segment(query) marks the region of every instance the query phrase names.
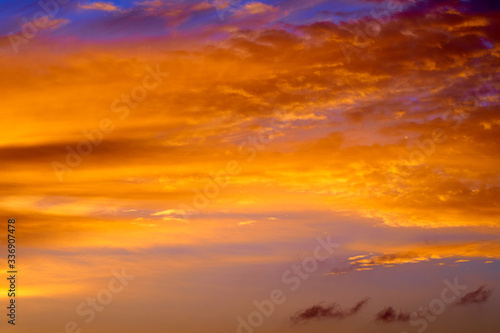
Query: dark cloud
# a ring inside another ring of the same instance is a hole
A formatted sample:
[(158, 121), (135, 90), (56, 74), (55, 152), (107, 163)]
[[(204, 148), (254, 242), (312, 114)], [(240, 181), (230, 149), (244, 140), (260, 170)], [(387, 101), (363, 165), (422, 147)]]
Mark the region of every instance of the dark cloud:
[(468, 293), (461, 298), (456, 302), (456, 306), (457, 305), (480, 304), (486, 302), (491, 296), (493, 292), (493, 289), (487, 289), (486, 285), (484, 285), (473, 291)]
[(369, 299), (365, 298), (354, 305), (351, 309), (347, 310), (343, 310), (338, 304), (334, 303), (330, 305), (324, 306), (319, 304), (298, 312), (293, 316), (292, 315), (291, 319), (294, 324), (298, 324), (302, 322), (306, 322), (313, 319), (331, 318), (342, 319), (356, 314), (365, 306)]
[(401, 310), (399, 312), (395, 310), (391, 307), (390, 306), (385, 308), (376, 314), (376, 321), (380, 321), (388, 323), (396, 321), (407, 322), (410, 320), (410, 314), (409, 312), (405, 312)]

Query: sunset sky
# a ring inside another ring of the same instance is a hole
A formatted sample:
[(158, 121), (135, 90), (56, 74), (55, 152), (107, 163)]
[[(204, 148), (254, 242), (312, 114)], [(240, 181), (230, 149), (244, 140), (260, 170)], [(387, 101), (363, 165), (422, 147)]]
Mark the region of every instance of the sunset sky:
[[(0, 78), (2, 130), (0, 134), (1, 182), (0, 209), (2, 220), (0, 248), (3, 277), (0, 307), (7, 307), (7, 219), (17, 218), (18, 273), (17, 326), (9, 325), (3, 310), (0, 331), (26, 333), (166, 333), (332, 333), (442, 333), (500, 333), (500, 2), (480, 0), (404, 1), (392, 0), (170, 1), (0, 0)], [(105, 294), (118, 271), (134, 277), (90, 318), (77, 309), (90, 298)], [(256, 303), (268, 301), (275, 290), (282, 291), (282, 301), (269, 316), (258, 314), (263, 322), (252, 326)], [(448, 284), (465, 286), (454, 294)], [(331, 251), (325, 243), (336, 243)]]

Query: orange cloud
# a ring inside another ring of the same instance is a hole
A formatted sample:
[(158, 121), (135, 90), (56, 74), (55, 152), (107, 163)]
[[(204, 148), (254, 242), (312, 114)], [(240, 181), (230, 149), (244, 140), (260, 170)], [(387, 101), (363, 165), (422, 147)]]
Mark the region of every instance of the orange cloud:
[(262, 14), (276, 11), (278, 9), (274, 7), (273, 6), (258, 2), (251, 2), (246, 4), (245, 3), (244, 9), (247, 13), (252, 14)]
[(370, 249), (375, 251), (380, 250), (386, 251), (385, 254), (379, 255), (368, 254), (356, 256), (349, 258), (345, 264), (335, 268), (328, 274), (335, 275), (346, 273), (355, 270), (370, 270), (377, 267), (391, 267), (402, 264), (426, 262), (432, 260), (436, 260), (450, 258), (471, 258), (469, 259), (460, 259), (453, 262), (460, 263), (468, 262), (472, 259), (483, 258), (491, 258), (500, 259), (500, 241), (492, 241), (490, 242), (473, 242), (457, 244), (418, 246), (410, 246), (393, 248), (398, 252), (388, 252), (390, 248), (383, 248), (377, 249), (371, 245)]
[(83, 9), (92, 10), (111, 11), (117, 11), (120, 9), (112, 3), (110, 2), (91, 2), (93, 3), (85, 4), (79, 4), (78, 7)]

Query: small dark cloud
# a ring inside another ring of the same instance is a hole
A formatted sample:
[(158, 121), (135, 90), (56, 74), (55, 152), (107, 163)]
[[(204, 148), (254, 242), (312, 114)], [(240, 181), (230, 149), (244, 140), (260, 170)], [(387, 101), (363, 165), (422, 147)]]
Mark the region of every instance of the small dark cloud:
[(491, 296), (493, 292), (493, 289), (487, 289), (485, 284), (481, 286), (476, 290), (468, 293), (458, 300), (455, 304), (457, 305), (461, 305), (474, 304), (474, 303), (478, 304), (486, 302)]
[(396, 321), (408, 322), (410, 319), (410, 314), (409, 312), (405, 312), (401, 310), (398, 312), (391, 307), (387, 307), (382, 310), (376, 314), (376, 321), (380, 321), (388, 323)]
[(369, 299), (365, 298), (354, 305), (351, 309), (347, 310), (343, 310), (338, 304), (334, 303), (326, 306), (320, 305), (315, 305), (302, 311), (297, 312), (294, 316), (291, 317), (291, 321), (295, 324), (308, 321), (313, 319), (332, 318), (342, 319), (356, 314), (365, 306)]

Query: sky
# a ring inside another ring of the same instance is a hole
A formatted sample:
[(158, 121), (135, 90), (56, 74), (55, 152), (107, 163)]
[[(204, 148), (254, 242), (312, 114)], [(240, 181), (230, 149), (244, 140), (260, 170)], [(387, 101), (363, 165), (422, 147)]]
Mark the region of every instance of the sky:
[(500, 101), (500, 3), (493, 1), (438, 0), (272, 1), (174, 1), (0, 0), (0, 68), (1, 114), (4, 130), (0, 132), (1, 183), (0, 194), (2, 276), (1, 308), (7, 307), (7, 219), (16, 218), (17, 256), (16, 326), (9, 324), (3, 310), (1, 332), (94, 333), (173, 332), (268, 333), (335, 332), (346, 333), (499, 332), (500, 288)]

